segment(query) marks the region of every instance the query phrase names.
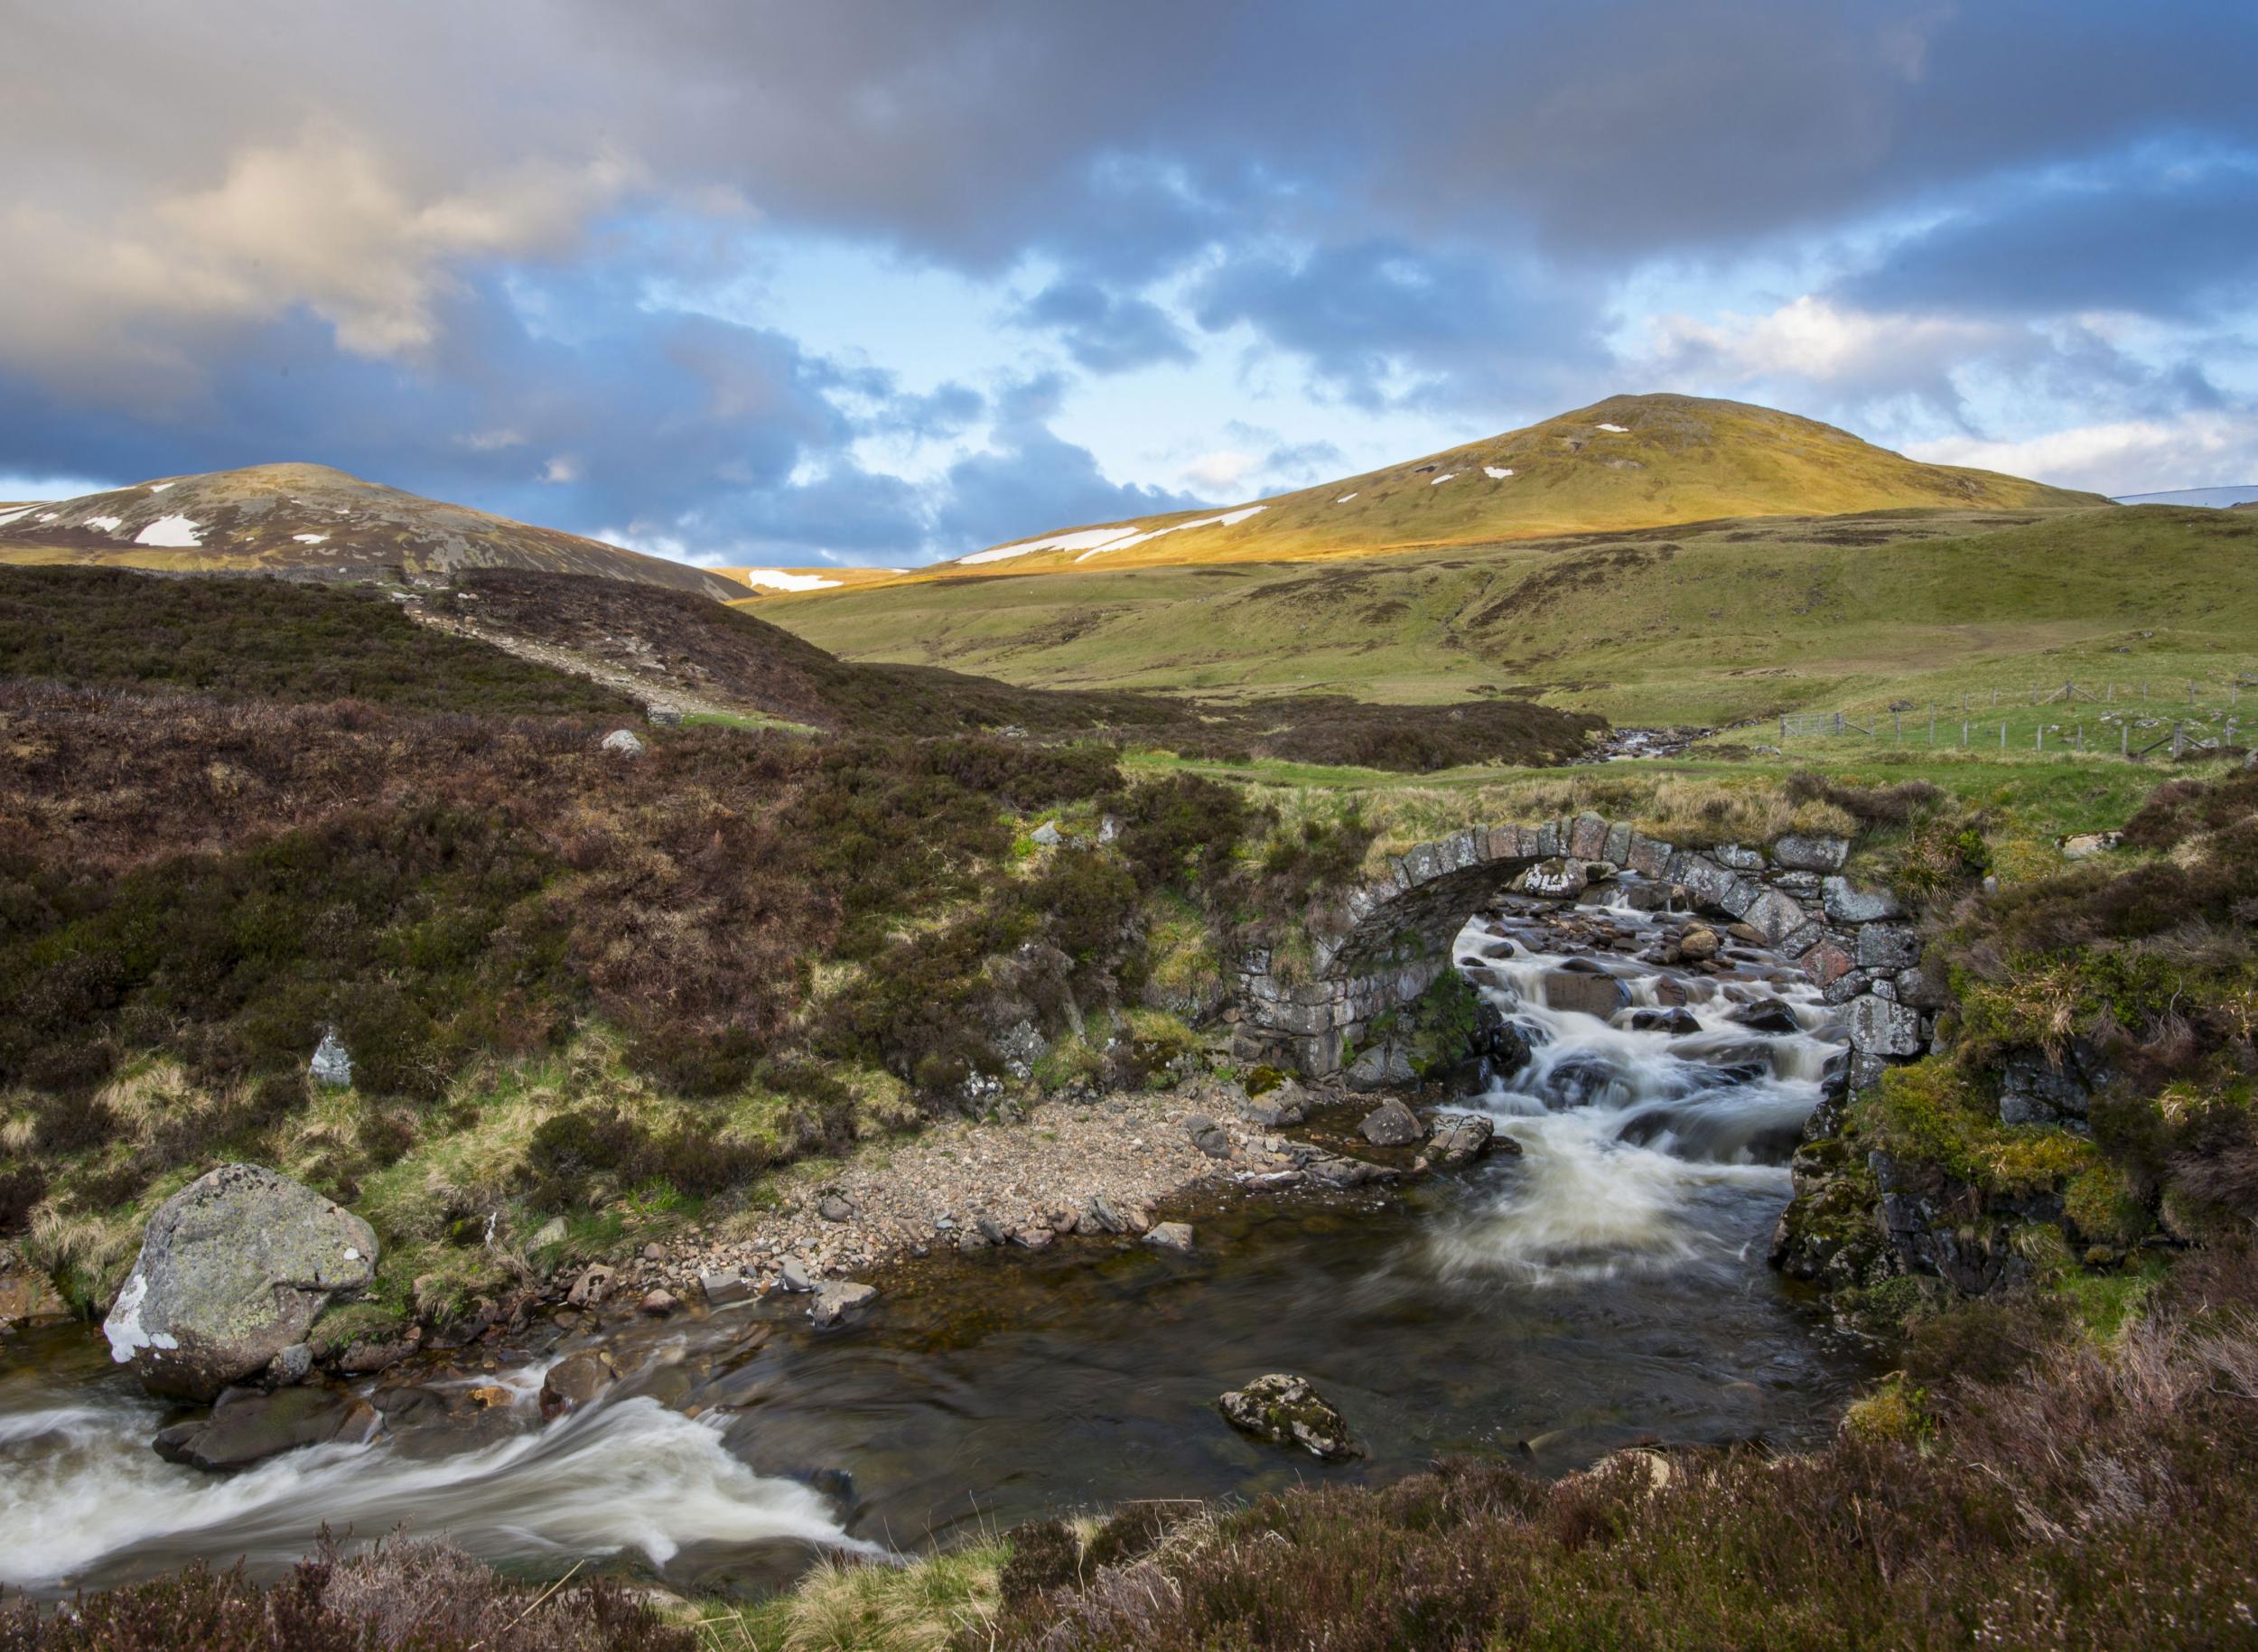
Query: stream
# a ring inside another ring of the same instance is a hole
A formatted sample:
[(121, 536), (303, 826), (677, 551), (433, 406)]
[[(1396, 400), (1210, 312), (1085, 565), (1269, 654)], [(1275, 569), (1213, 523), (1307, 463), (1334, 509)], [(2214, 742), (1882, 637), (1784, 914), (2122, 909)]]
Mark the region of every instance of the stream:
[[(1861, 1349), (1832, 1335), (1763, 1260), (1789, 1184), (1785, 1163), (1843, 1037), (1833, 1010), (1777, 963), (1730, 942), (1719, 974), (1689, 973), (1652, 961), (1684, 919), (1631, 909), (1526, 907), (1470, 922), (1455, 955), (1533, 1048), (1526, 1066), (1462, 1097), (1522, 1147), (1376, 1199), (1218, 1194), (1191, 1211), (1200, 1243), (1189, 1255), (1122, 1244), (937, 1258), (900, 1271), (860, 1325), (818, 1335), (798, 1302), (750, 1303), (690, 1318), (541, 1321), (490, 1363), (481, 1349), (452, 1368), (393, 1370), (358, 1385), (391, 1410), (392, 1433), (371, 1443), (308, 1447), (224, 1478), (159, 1460), (147, 1442), (176, 1413), (144, 1394), (85, 1327), (51, 1328), (0, 1343), (0, 1582), (45, 1594), (124, 1582), (202, 1559), (273, 1574), (305, 1553), (322, 1525), (361, 1537), (437, 1532), (505, 1569), (550, 1575), (583, 1562), (650, 1572), (683, 1592), (773, 1587), (825, 1548), (896, 1553), (1044, 1514), (1148, 1498), (1248, 1497), (1301, 1483), (1382, 1482), (1454, 1451), (1504, 1456), (1544, 1475), (1569, 1471), (1628, 1442), (1813, 1444), (1872, 1367)], [(1334, 1466), (1236, 1434), (1213, 1408), (1218, 1393), (1274, 1369), (1304, 1375), (1344, 1413), (1367, 1455)], [(567, 1353), (602, 1344), (627, 1376), (603, 1400), (545, 1423), (536, 1404), (542, 1372)]]

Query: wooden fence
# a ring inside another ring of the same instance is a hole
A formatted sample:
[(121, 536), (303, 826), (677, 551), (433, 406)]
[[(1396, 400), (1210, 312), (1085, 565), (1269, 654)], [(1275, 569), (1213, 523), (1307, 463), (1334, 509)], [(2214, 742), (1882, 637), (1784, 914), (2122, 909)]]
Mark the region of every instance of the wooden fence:
[(2197, 682), (2166, 685), (2141, 682), (2089, 686), (2073, 682), (2021, 690), (1985, 688), (1920, 707), (1901, 702), (1884, 710), (1787, 714), (1778, 718), (1780, 738), (1858, 738), (1896, 744), (2109, 751), (2133, 761), (2168, 751), (2174, 759), (2194, 751), (2240, 748), (2239, 690), (2258, 683), (2239, 678), (2207, 689)]

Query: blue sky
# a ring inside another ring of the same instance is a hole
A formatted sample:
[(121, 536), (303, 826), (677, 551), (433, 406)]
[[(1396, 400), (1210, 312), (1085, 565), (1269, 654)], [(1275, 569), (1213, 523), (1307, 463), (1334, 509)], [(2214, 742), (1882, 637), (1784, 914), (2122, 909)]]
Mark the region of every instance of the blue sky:
[(1068, 524), (1283, 490), (1493, 433), (1628, 389), (1730, 395), (1822, 417), (1913, 453), (2115, 492), (2258, 481), (2258, 6), (2207, 3), (1612, 0), (1563, 5), (1281, 4), (607, 4), (170, 5), (17, 8), (0, 139), (0, 498), (294, 458), (706, 563), (914, 563)]

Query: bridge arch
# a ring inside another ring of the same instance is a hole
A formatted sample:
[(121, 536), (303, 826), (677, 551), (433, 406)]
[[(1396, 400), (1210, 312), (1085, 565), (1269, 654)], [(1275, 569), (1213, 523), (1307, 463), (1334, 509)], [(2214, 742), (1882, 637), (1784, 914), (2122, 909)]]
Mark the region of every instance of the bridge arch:
[(1381, 874), (1340, 893), (1308, 915), (1307, 968), (1286, 966), (1302, 948), (1255, 949), (1236, 961), (1235, 1053), (1315, 1078), (1333, 1073), (1379, 1018), (1414, 1001), (1451, 965), (1451, 944), (1467, 919), (1493, 899), (1511, 891), (1570, 897), (1591, 882), (1631, 873), (1656, 883), (1682, 885), (1695, 910), (1723, 921), (1746, 924), (1851, 1013), (1853, 1087), (1863, 1088), (1887, 1062), (1921, 1055), (1933, 1036), (1935, 1011), (1945, 1003), (1940, 984), (1922, 975), (1919, 939), (1892, 894), (1857, 888), (1842, 873), (1851, 844), (1840, 836), (1789, 833), (1761, 847), (1735, 845), (1686, 850), (1647, 835), (1631, 824), (1589, 813), (1534, 825), (1472, 826), (1391, 857)]

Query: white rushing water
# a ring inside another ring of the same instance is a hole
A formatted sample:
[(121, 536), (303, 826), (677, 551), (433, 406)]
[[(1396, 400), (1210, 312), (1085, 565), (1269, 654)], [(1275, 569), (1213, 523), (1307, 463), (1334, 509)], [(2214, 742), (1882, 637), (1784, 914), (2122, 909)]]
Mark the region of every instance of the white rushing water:
[(543, 1424), (532, 1412), (545, 1367), (534, 1367), (503, 1378), (527, 1426), (492, 1444), (428, 1461), (397, 1453), (388, 1442), (303, 1448), (226, 1478), (162, 1461), (147, 1444), (164, 1411), (120, 1380), (58, 1387), (46, 1402), (0, 1415), (0, 1584), (50, 1590), (143, 1549), (161, 1550), (173, 1566), (200, 1554), (222, 1567), (247, 1555), (255, 1566), (289, 1562), (306, 1552), (313, 1524), (373, 1539), (402, 1527), (424, 1536), (443, 1535), (490, 1561), (542, 1562), (635, 1552), (660, 1565), (691, 1545), (790, 1540), (874, 1552), (845, 1535), (822, 1496), (799, 1482), (759, 1475), (728, 1451), (717, 1429), (640, 1397), (598, 1405)]
[[(1629, 1004), (1609, 1017), (1552, 1004), (1553, 987), (1571, 956), (1519, 947), (1508, 957), (1482, 956), (1498, 937), (1480, 920), (1461, 931), (1453, 954), (1493, 975), (1476, 989), (1525, 1033), (1534, 1049), (1528, 1065), (1466, 1103), (1481, 1109), (1524, 1150), (1516, 1167), (1485, 1209), (1439, 1229), (1432, 1243), (1444, 1271), (1499, 1272), (1538, 1284), (1577, 1283), (1637, 1270), (1731, 1263), (1748, 1241), (1722, 1236), (1747, 1226), (1721, 1218), (1752, 1198), (1784, 1203), (1790, 1189), (1786, 1162), (1798, 1129), (1820, 1099), (1824, 1069), (1843, 1045), (1838, 1016), (1810, 985), (1781, 970), (1760, 981), (1722, 983), (1601, 954), (1574, 966), (1599, 968), (1622, 982)], [(1759, 1032), (1731, 1020), (1740, 998), (1778, 997), (1795, 1019), (1795, 1031)], [(1668, 1012), (1660, 996), (1666, 978), (1694, 1030), (1633, 1027), (1639, 1010)], [(1607, 919), (1638, 929), (1657, 920), (1618, 908)]]

